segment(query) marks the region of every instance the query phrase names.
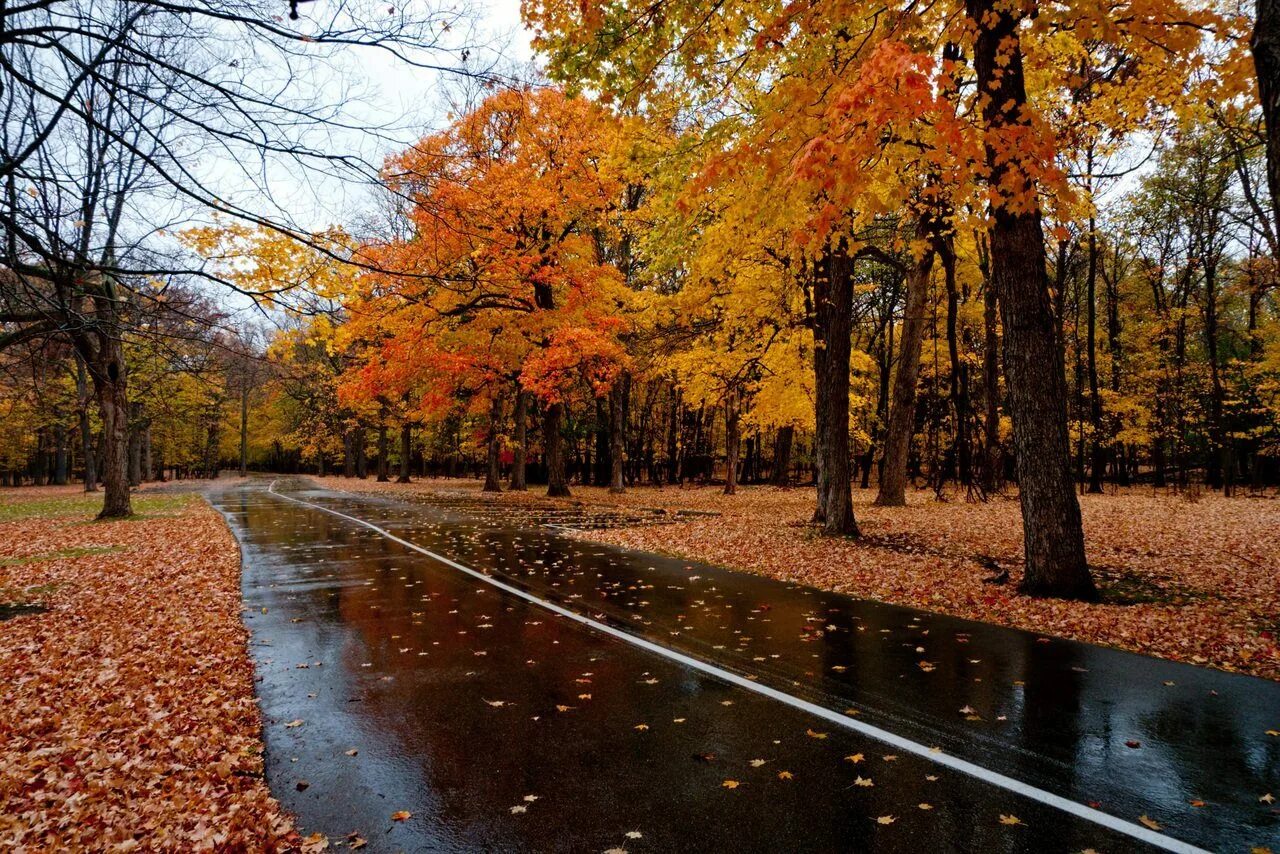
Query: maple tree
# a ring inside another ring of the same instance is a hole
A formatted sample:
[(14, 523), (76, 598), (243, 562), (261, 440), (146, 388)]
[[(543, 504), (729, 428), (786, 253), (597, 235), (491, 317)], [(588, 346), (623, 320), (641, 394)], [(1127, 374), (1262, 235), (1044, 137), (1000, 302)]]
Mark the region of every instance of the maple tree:
[(484, 432), (489, 489), (499, 489), (497, 469), (506, 399), (528, 396), (543, 403), (542, 434), (551, 494), (568, 494), (562, 433), (566, 401), (576, 392), (607, 393), (627, 360), (618, 338), (626, 325), (617, 308), (627, 301), (618, 268), (605, 257), (613, 228), (609, 215), (621, 201), (622, 187), (607, 165), (615, 123), (598, 105), (546, 88), (498, 90), (443, 132), (428, 137), (389, 161), (384, 170), (388, 186), (403, 200), (409, 235), (405, 240), (372, 242), (361, 250), (395, 275), (363, 275), (345, 333), (362, 354), (343, 385), (346, 399), (404, 398), (423, 420), (443, 418), (460, 403), (471, 414), (488, 414)]

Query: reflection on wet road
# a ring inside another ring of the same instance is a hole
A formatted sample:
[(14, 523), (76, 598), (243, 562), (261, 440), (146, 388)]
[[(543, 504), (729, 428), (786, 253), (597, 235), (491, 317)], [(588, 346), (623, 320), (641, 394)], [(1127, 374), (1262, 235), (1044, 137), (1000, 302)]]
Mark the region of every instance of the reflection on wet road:
[[(923, 757), (609, 636), (429, 558), (352, 521), (270, 494), (265, 480), (212, 495), (243, 545), (246, 621), (252, 632), (266, 730), (269, 783), (306, 832), (321, 831), (335, 842), (355, 832), (374, 850), (668, 851), (672, 850), (1131, 851), (1145, 846), (1124, 830), (1159, 827), (1165, 848), (1179, 840), (1215, 851), (1278, 845), (1280, 813), (1262, 797), (1280, 789), (1280, 704), (1280, 685), (874, 603), (673, 559), (618, 550), (450, 506), (431, 506), (312, 490), (300, 482), (281, 482), (280, 493), (367, 521), (405, 540), (598, 622), (922, 746)], [(1026, 784), (1025, 792), (999, 786), (938, 763), (947, 756)], [(1037, 792), (1121, 819), (1119, 831), (1046, 804)]]

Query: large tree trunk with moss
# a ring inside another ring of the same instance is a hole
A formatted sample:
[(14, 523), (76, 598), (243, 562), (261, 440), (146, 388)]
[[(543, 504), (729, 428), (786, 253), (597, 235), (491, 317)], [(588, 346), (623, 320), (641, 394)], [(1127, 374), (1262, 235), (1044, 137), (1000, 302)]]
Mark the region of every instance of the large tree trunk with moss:
[(849, 437), (849, 397), (852, 318), (853, 260), (842, 247), (826, 252), (818, 265), (813, 285), (813, 308), (815, 351), (815, 415), (819, 464), (818, 512), (824, 535), (858, 536), (859, 532), (853, 511)]
[[(901, 331), (899, 355), (884, 446), (884, 454), (876, 506), (904, 506), (910, 443), (915, 421), (915, 404), (929, 285), (935, 254), (930, 246), (911, 268), (906, 278), (906, 301)], [(923, 234), (923, 229), (918, 227), (917, 234)]]
[(526, 469), (527, 459), (528, 408), (529, 397), (528, 393), (522, 389), (517, 389), (513, 417), (514, 437), (513, 462), (509, 480), (508, 489), (512, 491), (527, 491)]
[(557, 402), (547, 407), (543, 422), (543, 433), (548, 480), (547, 496), (552, 497), (567, 497), (571, 495), (567, 481), (565, 448), (563, 433), (564, 404)]
[(1050, 300), (1042, 226), (1034, 181), (1014, 173), (1021, 165), (1016, 151), (1004, 150), (1010, 143), (1001, 131), (1011, 126), (1027, 124), (1027, 99), (1018, 30), (1020, 19), (995, 0), (966, 0), (967, 14), (976, 26), (974, 65), (989, 137), (986, 154), (990, 186), (1006, 191), (1011, 185), (1018, 188), (1020, 204), (995, 204), (990, 229), (991, 274), (1003, 320), (1005, 368), (1022, 507), (1026, 564), (1022, 589), (1029, 594), (1091, 599), (1097, 595), (1086, 561), (1081, 518), (1071, 471), (1063, 358)]

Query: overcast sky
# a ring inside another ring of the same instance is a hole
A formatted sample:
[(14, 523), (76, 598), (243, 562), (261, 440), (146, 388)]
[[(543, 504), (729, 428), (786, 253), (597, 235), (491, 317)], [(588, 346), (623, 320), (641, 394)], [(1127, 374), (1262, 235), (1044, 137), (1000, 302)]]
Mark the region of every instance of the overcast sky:
[[(328, 74), (324, 79), (310, 78), (305, 82), (326, 102), (343, 105), (347, 122), (370, 131), (324, 128), (328, 150), (358, 155), (369, 164), (380, 164), (383, 158), (412, 144), (425, 133), (442, 128), (447, 121), (449, 92), (463, 85), (456, 75), (413, 67), (380, 50), (364, 49), (348, 51), (330, 66), (322, 66), (315, 74)], [(260, 172), (256, 165), (213, 158), (205, 165), (212, 184), (239, 201), (247, 209), (269, 213), (272, 219), (312, 231), (336, 224), (353, 225), (370, 203), (370, 189), (357, 182), (335, 179), (282, 157), (266, 164)], [(496, 65), (504, 71), (526, 75), (533, 67), (533, 54), (519, 15), (520, 0), (472, 0), (476, 32), (464, 38), (470, 48), (467, 66), (478, 70)], [(461, 61), (458, 50), (423, 57), (442, 66), (457, 66)], [(319, 0), (311, 8), (319, 15), (326, 0)], [(442, 0), (406, 0), (439, 5)], [(299, 8), (304, 17), (309, 9), (304, 5)]]

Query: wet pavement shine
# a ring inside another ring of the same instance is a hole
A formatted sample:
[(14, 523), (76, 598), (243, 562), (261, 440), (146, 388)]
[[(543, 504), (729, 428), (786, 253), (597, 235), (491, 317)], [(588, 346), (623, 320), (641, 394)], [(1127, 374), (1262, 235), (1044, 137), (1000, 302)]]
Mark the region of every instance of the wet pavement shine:
[(263, 479), (210, 492), (243, 547), (245, 609), (264, 720), (268, 783), (304, 833), (322, 832), (339, 851), (358, 836), (370, 851), (804, 851), (1119, 852), (1280, 848), (1280, 736), (1280, 684), (844, 596), (701, 564), (576, 540), (526, 517), (466, 505), (421, 503), (319, 490), (304, 481)]

